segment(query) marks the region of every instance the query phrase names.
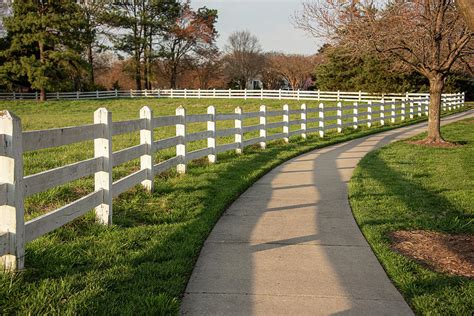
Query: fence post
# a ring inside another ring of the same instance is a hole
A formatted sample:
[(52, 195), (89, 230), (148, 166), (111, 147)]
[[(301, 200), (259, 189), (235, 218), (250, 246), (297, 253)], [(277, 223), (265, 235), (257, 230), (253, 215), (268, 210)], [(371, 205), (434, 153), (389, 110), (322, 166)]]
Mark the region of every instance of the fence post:
[(16, 100), (16, 93), (17, 92), (13, 91), (13, 100)]
[(174, 97), (173, 93), (173, 89), (171, 87), (170, 92), (170, 97), (173, 98)]
[(263, 87), (261, 90), (261, 100), (263, 100)]
[(408, 99), (404, 98), (400, 101), (402, 101), (401, 106), (401, 121), (405, 121), (406, 111), (406, 100)]
[(184, 92), (184, 99), (187, 99), (187, 90), (185, 87)]
[(368, 102), (367, 111), (367, 126), (369, 129), (372, 125), (372, 101), (369, 100)]
[(140, 118), (145, 120), (145, 128), (140, 130), (140, 143), (146, 147), (145, 152), (140, 158), (140, 164), (141, 170), (145, 169), (147, 172), (146, 180), (142, 181), (142, 185), (146, 190), (151, 191), (153, 190), (154, 171), (153, 168), (154, 163), (153, 156), (153, 138), (154, 134), (153, 121), (153, 111), (147, 106), (145, 106), (140, 109)]
[(133, 98), (133, 91), (134, 90), (130, 89), (130, 98)]
[(260, 141), (260, 145), (261, 149), (265, 149), (266, 147), (267, 132), (266, 129), (267, 120), (266, 115), (266, 107), (265, 105), (261, 105), (260, 108), (260, 137), (264, 139)]
[(343, 103), (339, 102), (337, 104), (337, 132), (340, 133), (342, 132), (342, 104)]
[(359, 94), (358, 97), (360, 99), (358, 99), (360, 103), (362, 100), (362, 92), (363, 91), (359, 90)]
[(232, 93), (231, 89), (229, 89), (228, 96), (229, 99), (233, 98), (232, 97)]
[(385, 103), (384, 99), (382, 98), (380, 102), (381, 102), (380, 109), (379, 108), (380, 115), (379, 113), (380, 117), (380, 125), (383, 126), (384, 126), (385, 122), (385, 107), (384, 103)]
[(340, 90), (338, 90), (337, 93), (337, 101), (340, 101)]
[(5, 204), (0, 206), (1, 221), (0, 222), (0, 233), (8, 233), (8, 254), (1, 256), (1, 264), (5, 270), (10, 271), (20, 270), (24, 268), (25, 240), (23, 185), (23, 163), (22, 140), (22, 131), (20, 119), (12, 113), (5, 111), (0, 111), (0, 151), (0, 182), (7, 184), (7, 188), (6, 192), (0, 192), (0, 194), (5, 194)]
[(422, 101), (418, 102), (418, 116), (421, 117), (422, 115), (422, 102), (420, 102)]
[(38, 97), (38, 91), (35, 91), (35, 99), (37, 102), (39, 98)]
[(353, 105), (353, 129), (357, 129), (358, 127), (358, 102), (354, 102)]
[(297, 92), (297, 100), (300, 100), (300, 89), (298, 89)]
[(207, 129), (210, 134), (207, 139), (207, 148), (211, 148), (211, 152), (208, 156), (208, 159), (209, 163), (215, 163), (216, 161), (217, 156), (216, 149), (216, 110), (214, 106), (209, 106), (207, 109), (207, 114), (211, 115), (211, 117), (209, 121), (208, 119), (207, 125)]
[(395, 98), (392, 98), (391, 113), (391, 123), (395, 123), (396, 119), (396, 102)]
[(321, 103), (319, 105), (319, 135), (322, 139), (324, 136), (324, 130), (325, 126), (324, 117), (325, 119), (324, 105), (325, 104)]
[(148, 97), (148, 92), (146, 88), (144, 91), (144, 96), (147, 97)]
[(307, 108), (306, 104), (302, 104), (301, 107), (301, 127), (302, 133), (301, 135), (303, 139), (307, 139), (307, 135), (306, 130), (307, 132)]
[(279, 99), (280, 101), (282, 97), (281, 93), (281, 89), (279, 89)]
[(100, 91), (96, 90), (96, 98), (99, 99), (99, 92)]
[(320, 101), (320, 89), (318, 89), (317, 92), (317, 100)]
[(95, 179), (95, 191), (103, 190), (103, 200), (101, 204), (95, 208), (96, 217), (97, 221), (108, 226), (112, 224), (112, 173), (113, 163), (112, 159), (113, 155), (112, 148), (112, 113), (105, 108), (100, 108), (94, 112), (94, 124), (102, 124), (102, 134), (100, 138), (94, 139), (94, 157), (102, 157), (102, 166), (101, 171), (96, 172), (94, 177)]
[(410, 119), (413, 119), (414, 117), (414, 102), (410, 101), (409, 104), (409, 115)]
[(429, 108), (429, 101), (425, 101), (425, 108), (424, 106), (425, 110), (425, 116), (428, 116)]
[(59, 92), (56, 92), (56, 99), (59, 100)]
[(286, 103), (284, 106), (283, 104), (283, 121), (284, 123), (283, 128), (284, 140), (287, 144), (289, 141), (289, 107)]
[(243, 141), (242, 122), (242, 108), (238, 106), (235, 110), (235, 114), (237, 114), (237, 117), (234, 122), (235, 123), (235, 127), (237, 130), (235, 134), (235, 141), (238, 145), (239, 146), (235, 149), (237, 154), (242, 154), (243, 150)]
[(462, 107), (466, 106), (465, 105), (465, 92), (462, 92), (462, 102), (461, 100), (462, 104)]
[(198, 99), (201, 99), (201, 90), (199, 87), (198, 92)]
[(78, 91), (76, 91), (76, 99), (79, 100), (80, 98), (80, 92)]
[(176, 110), (176, 115), (181, 117), (179, 122), (176, 126), (176, 136), (180, 137), (180, 141), (178, 145), (176, 145), (176, 155), (180, 161), (177, 166), (177, 171), (180, 175), (186, 173), (187, 162), (186, 159), (187, 150), (186, 130), (186, 110), (181, 105)]
[(213, 98), (217, 97), (216, 96), (216, 90), (214, 87), (213, 92)]
[(245, 87), (244, 92), (244, 99), (247, 100), (247, 90)]
[(118, 91), (119, 90), (115, 89), (115, 98), (118, 98)]

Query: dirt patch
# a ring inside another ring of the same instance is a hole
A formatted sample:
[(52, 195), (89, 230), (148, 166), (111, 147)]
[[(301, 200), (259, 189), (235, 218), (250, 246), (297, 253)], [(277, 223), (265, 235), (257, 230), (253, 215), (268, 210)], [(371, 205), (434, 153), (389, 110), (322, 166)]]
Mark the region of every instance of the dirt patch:
[(392, 249), (436, 271), (470, 278), (474, 278), (474, 235), (451, 235), (428, 231), (397, 231), (388, 234), (392, 241)]
[(463, 146), (463, 144), (462, 143), (444, 142), (438, 142), (428, 143), (424, 140), (419, 140), (421, 141), (407, 141), (408, 144), (418, 145), (422, 146), (438, 148), (455, 148)]

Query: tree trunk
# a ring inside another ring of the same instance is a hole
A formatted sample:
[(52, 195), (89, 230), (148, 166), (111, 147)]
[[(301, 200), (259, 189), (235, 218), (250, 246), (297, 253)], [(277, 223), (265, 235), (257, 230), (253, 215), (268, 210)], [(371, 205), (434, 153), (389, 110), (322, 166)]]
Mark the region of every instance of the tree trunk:
[(40, 88), (40, 101), (46, 101), (46, 91), (43, 87), (41, 90)]
[[(44, 50), (44, 46), (43, 42), (40, 41), (38, 44), (39, 48), (40, 60), (40, 62), (43, 66), (45, 62)], [(43, 85), (40, 89), (40, 100), (41, 102), (46, 101), (46, 91)]]
[(442, 92), (444, 88), (444, 78), (441, 74), (437, 74), (430, 78), (430, 99), (428, 121), (428, 135), (424, 142), (427, 143), (440, 143), (445, 142), (441, 135), (440, 126), (440, 120), (441, 100)]
[(90, 65), (91, 69), (90, 67), (89, 80), (92, 85), (93, 84), (95, 83), (94, 66), (94, 59), (93, 52), (92, 43), (89, 43), (88, 46), (88, 61)]
[(173, 65), (171, 69), (170, 80), (170, 88), (172, 89), (176, 89), (177, 83), (177, 67), (176, 67)]
[(141, 69), (140, 58), (139, 58), (135, 60), (135, 76), (136, 88), (137, 90), (141, 90), (142, 86), (141, 75)]

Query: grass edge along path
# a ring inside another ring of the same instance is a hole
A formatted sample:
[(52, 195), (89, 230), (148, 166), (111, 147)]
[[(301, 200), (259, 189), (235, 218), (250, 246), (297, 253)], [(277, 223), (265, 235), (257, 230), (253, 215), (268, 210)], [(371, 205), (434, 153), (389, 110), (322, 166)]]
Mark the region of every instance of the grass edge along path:
[(293, 137), (289, 145), (274, 141), (263, 151), (254, 147), (246, 148), (244, 155), (236, 156), (233, 152), (220, 155), (217, 164), (209, 165), (203, 160), (191, 163), (188, 175), (178, 176), (172, 171), (157, 177), (155, 190), (152, 195), (137, 187), (119, 197), (114, 203), (114, 226), (106, 227), (95, 224), (92, 212), (81, 218), (27, 245), (26, 270), (16, 275), (1, 274), (0, 279), (0, 313), (5, 314), (42, 314), (46, 313), (77, 314), (174, 314), (178, 312), (180, 300), (204, 242), (219, 217), (234, 200), (264, 174), (285, 161), (311, 150), (427, 120), (420, 118), (412, 121), (370, 129), (348, 130), (342, 134), (328, 134), (328, 138), (320, 139), (315, 135), (304, 141)]
[[(470, 315), (474, 309), (474, 280), (435, 272), (417, 262), (391, 250), (388, 234), (393, 231), (406, 230), (424, 230), (456, 234), (474, 234), (474, 184), (472, 158), (474, 154), (474, 123), (473, 118), (445, 125), (442, 129), (444, 137), (449, 141), (466, 143), (458, 148), (433, 148), (411, 144), (401, 141), (385, 146), (366, 155), (360, 162), (354, 173), (349, 186), (350, 203), (355, 218), (365, 237), (390, 278), (416, 313), (422, 315)], [(427, 133), (423, 133), (414, 137), (415, 140), (422, 139)]]

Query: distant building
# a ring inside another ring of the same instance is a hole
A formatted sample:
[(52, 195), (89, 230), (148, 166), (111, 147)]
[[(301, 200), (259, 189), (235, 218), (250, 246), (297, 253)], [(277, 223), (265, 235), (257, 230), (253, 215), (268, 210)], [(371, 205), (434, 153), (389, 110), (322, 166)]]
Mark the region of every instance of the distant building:
[(259, 79), (252, 79), (247, 82), (246, 89), (253, 90), (259, 90), (263, 88), (263, 84), (261, 80)]

